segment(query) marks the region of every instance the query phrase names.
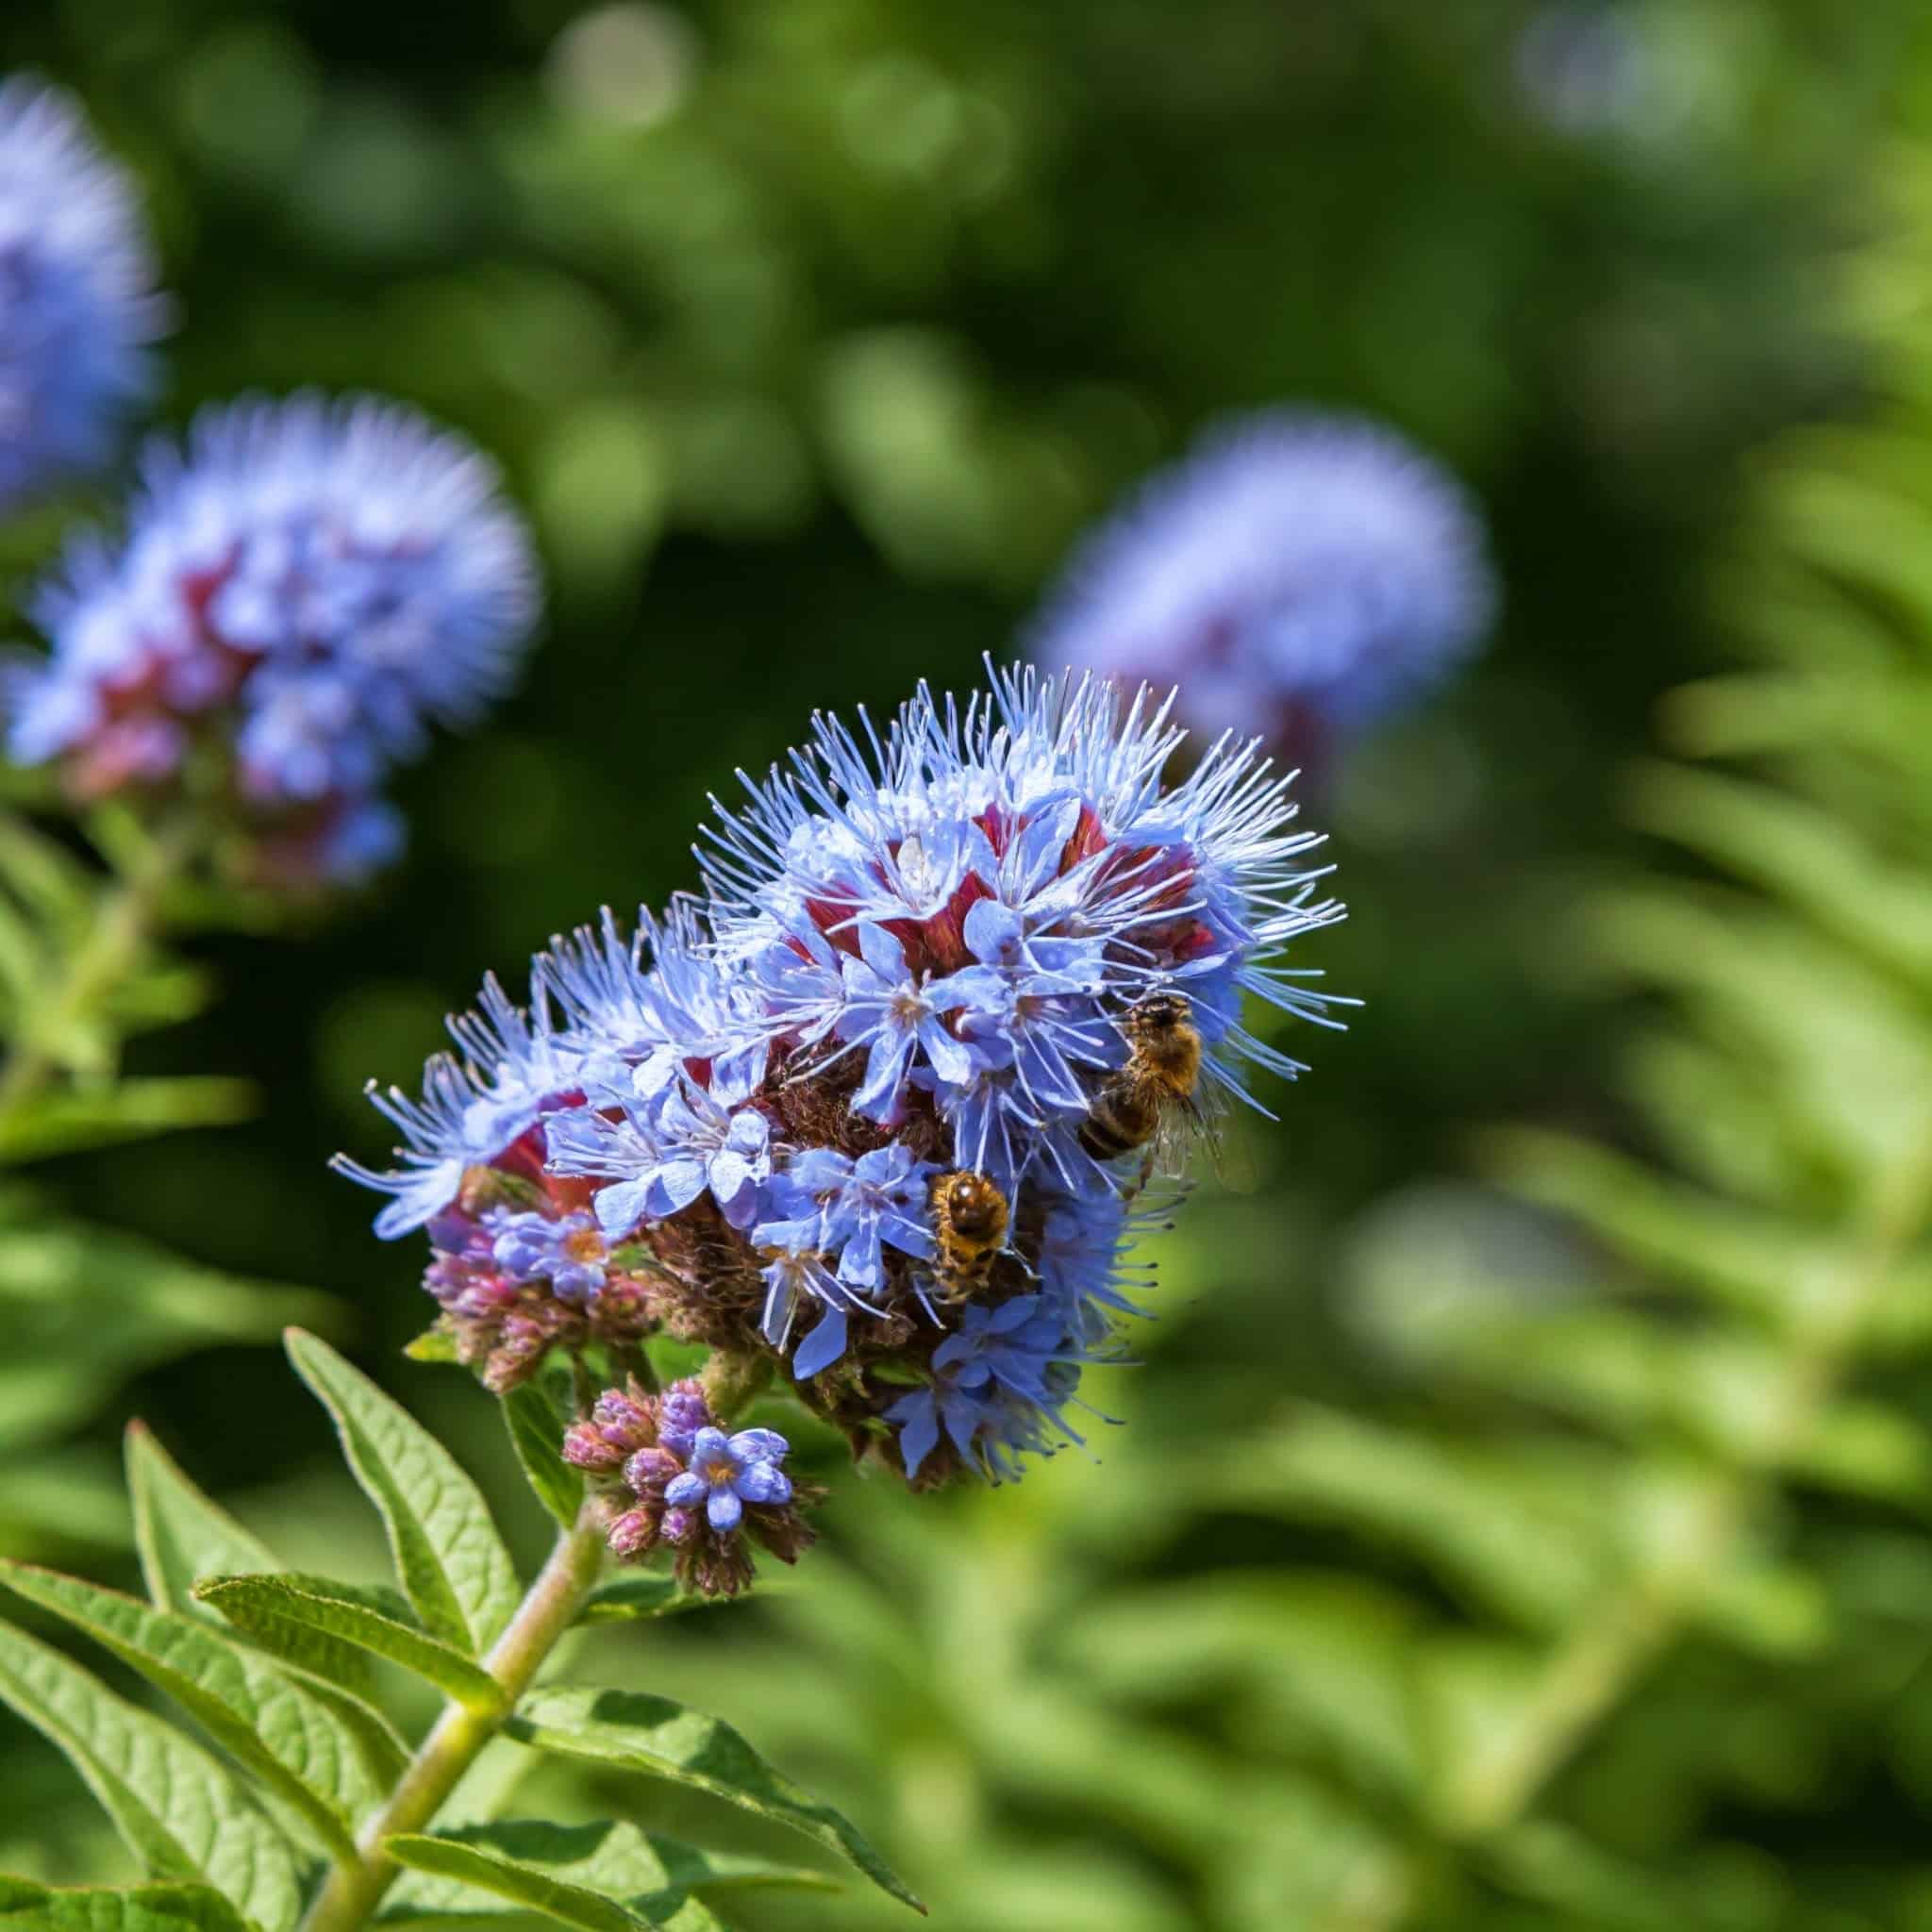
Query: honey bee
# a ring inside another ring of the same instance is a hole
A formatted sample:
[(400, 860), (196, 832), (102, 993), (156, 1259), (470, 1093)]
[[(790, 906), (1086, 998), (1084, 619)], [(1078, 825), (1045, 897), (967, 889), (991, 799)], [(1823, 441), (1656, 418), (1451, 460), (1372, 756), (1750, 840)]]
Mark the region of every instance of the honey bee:
[(1097, 1161), (1111, 1161), (1141, 1146), (1150, 1149), (1141, 1176), (1143, 1187), (1160, 1157), (1164, 1167), (1175, 1164), (1177, 1131), (1205, 1128), (1206, 1122), (1198, 1094), (1204, 1046), (1185, 995), (1158, 991), (1143, 997), (1125, 1012), (1119, 1024), (1131, 1050), (1125, 1065), (1101, 1082), (1079, 1134), (1080, 1146)]
[(1000, 1187), (982, 1173), (963, 1170), (941, 1174), (933, 1185), (930, 1201), (939, 1256), (934, 1270), (944, 1301), (951, 1303), (965, 1301), (985, 1286), (996, 1257), (1006, 1242), (1009, 1222), (1009, 1205)]

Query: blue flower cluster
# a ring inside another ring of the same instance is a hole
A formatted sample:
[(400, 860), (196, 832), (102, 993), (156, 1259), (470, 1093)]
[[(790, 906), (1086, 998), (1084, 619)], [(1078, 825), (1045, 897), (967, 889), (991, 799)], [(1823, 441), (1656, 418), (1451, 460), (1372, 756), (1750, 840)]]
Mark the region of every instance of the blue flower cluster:
[(124, 418), (150, 386), (148, 345), (161, 331), (166, 319), (148, 236), (129, 179), (97, 147), (76, 107), (64, 92), (17, 76), (0, 85), (0, 512), (70, 475), (96, 468), (111, 456)]
[[(620, 1281), (663, 1329), (743, 1359), (785, 1360), (804, 1397), (859, 1441), (890, 1440), (908, 1476), (972, 1464), (999, 1474), (1066, 1437), (1083, 1367), (1111, 1351), (1119, 1318), (1136, 1311), (1128, 1256), (1145, 1207), (1152, 1119), (1123, 1141), (1122, 1111), (1149, 1090), (1136, 1020), (1151, 1000), (1184, 1018), (1186, 1076), (1162, 1090), (1168, 1109), (1191, 1116), (1243, 1087), (1250, 1066), (1291, 1077), (1303, 1068), (1242, 1024), (1249, 993), (1293, 1017), (1332, 1024), (1326, 998), (1279, 958), (1289, 942), (1339, 918), (1286, 791), (1254, 743), (1217, 742), (1171, 788), (1161, 777), (1182, 737), (1163, 704), (1021, 670), (963, 705), (922, 691), (886, 730), (819, 719), (813, 743), (717, 816), (702, 857), (708, 891), (625, 940), (609, 915), (537, 957), (527, 1011), (489, 984), (480, 1012), (454, 1023), (461, 1057), (432, 1061), (421, 1097), (377, 1097), (407, 1138), (395, 1172), (344, 1171), (392, 1197), (376, 1223), (385, 1237), (428, 1226), (438, 1298), (483, 1307), (505, 1275), (547, 1266), (556, 1294), (591, 1308)], [(973, 1227), (955, 1217), (948, 1185), (966, 1175), (1001, 1209)], [(475, 1218), (501, 1211), (508, 1189), (519, 1210), (480, 1241)]]
[(1341, 743), (1439, 681), (1492, 622), (1497, 594), (1479, 519), (1461, 487), (1437, 464), (1393, 432), (1363, 419), (1287, 410), (1260, 413), (1212, 434), (1082, 546), (1035, 622), (1029, 649), (1042, 666), (1179, 690), (1185, 720), (1203, 733), (1259, 731), (1275, 748), (1321, 770)]
[(399, 821), (378, 793), (390, 766), (421, 753), (429, 723), (463, 725), (508, 684), (534, 621), (539, 598), (531, 548), (523, 524), (499, 497), (493, 466), (465, 441), (398, 404), (298, 396), (284, 402), (249, 401), (204, 412), (182, 451), (165, 442), (150, 448), (124, 538), (111, 545), (92, 535), (75, 542), (34, 603), (34, 616), (54, 645), (50, 658), (14, 670), (8, 691), (8, 751), (21, 763), (58, 761), (79, 796), (175, 784), (196, 754), (219, 758), (239, 809), (261, 830), (270, 870), (332, 880), (355, 879), (389, 860), (401, 841)]

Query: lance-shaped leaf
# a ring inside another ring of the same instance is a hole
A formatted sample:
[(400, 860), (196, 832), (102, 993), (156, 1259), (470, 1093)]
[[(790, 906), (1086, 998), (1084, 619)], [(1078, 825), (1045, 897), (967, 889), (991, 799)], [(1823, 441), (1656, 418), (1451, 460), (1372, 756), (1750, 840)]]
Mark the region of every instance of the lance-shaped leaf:
[(641, 1830), (624, 1820), (568, 1826), (539, 1821), (501, 1821), (391, 1841), (398, 1858), (414, 1868), (393, 1888), (378, 1918), (384, 1924), (450, 1917), (507, 1917), (521, 1907), (506, 1892), (494, 1905), (475, 1896), (470, 1864), (457, 1869), (465, 1852), (489, 1853), (624, 1906), (653, 1924), (669, 1923), (681, 1898), (691, 1893), (751, 1888), (837, 1890), (837, 1881), (819, 1872), (739, 1855), (712, 1853)]
[(104, 1146), (185, 1127), (230, 1124), (246, 1119), (257, 1110), (258, 1094), (251, 1083), (216, 1074), (125, 1079), (92, 1090), (39, 1095), (0, 1122), (0, 1160), (21, 1161)]
[(539, 1690), (524, 1701), (506, 1725), (510, 1736), (546, 1752), (620, 1767), (702, 1790), (747, 1810), (793, 1827), (848, 1860), (887, 1892), (923, 1913), (925, 1908), (857, 1828), (835, 1808), (810, 1795), (774, 1769), (730, 1726), (660, 1697), (615, 1690), (580, 1688)]
[(308, 1641), (318, 1634), (388, 1659), (436, 1686), (472, 1709), (488, 1713), (501, 1707), (504, 1695), (496, 1681), (471, 1657), (379, 1608), (358, 1592), (325, 1578), (296, 1574), (214, 1578), (199, 1588), (198, 1597), (267, 1649), (288, 1653), (298, 1663)]
[(211, 1885), (264, 1932), (288, 1932), (300, 1916), (301, 1897), (295, 1863), (288, 1844), (216, 1762), (166, 1724), (115, 1697), (83, 1668), (16, 1629), (0, 1624), (0, 1699), (67, 1755), (151, 1876)]
[(0, 1926), (10, 1932), (247, 1932), (247, 1923), (222, 1893), (206, 1886), (188, 1884), (150, 1884), (121, 1888), (56, 1888), (0, 1874)]
[(278, 1566), (269, 1549), (191, 1482), (142, 1422), (130, 1423), (125, 1437), (126, 1473), (143, 1577), (152, 1602), (158, 1608), (186, 1613), (194, 1607), (193, 1587), (208, 1576), (275, 1571)]
[(576, 1620), (580, 1623), (616, 1622), (654, 1618), (730, 1599), (706, 1597), (684, 1591), (674, 1577), (655, 1574), (638, 1574), (620, 1577), (594, 1589), (586, 1599)]
[(437, 1441), (370, 1380), (317, 1338), (296, 1328), (289, 1333), (287, 1346), (293, 1365), (333, 1417), (353, 1472), (384, 1518), (400, 1581), (426, 1629), (469, 1656), (480, 1655), (506, 1626), (521, 1595), (512, 1563), (475, 1485)]
[(502, 1403), (507, 1426), (521, 1465), (538, 1499), (556, 1521), (567, 1530), (575, 1524), (583, 1501), (584, 1486), (581, 1473), (562, 1459), (561, 1446), (564, 1425), (548, 1395), (536, 1384), (526, 1384), (512, 1391)]
[[(224, 1622), (215, 1609), (198, 1602), (197, 1585), (215, 1576), (275, 1572), (280, 1567), (270, 1551), (192, 1483), (138, 1421), (126, 1431), (127, 1481), (134, 1507), (136, 1538), (151, 1599), (158, 1608), (193, 1613), (218, 1624)], [(346, 1722), (368, 1734), (375, 1762), (391, 1762), (398, 1770), (407, 1754), (371, 1701), (375, 1693), (375, 1672), (362, 1650), (316, 1631), (303, 1640), (263, 1646), (330, 1689)]]
[(696, 1899), (676, 1891), (627, 1904), (561, 1875), (548, 1866), (511, 1857), (476, 1839), (396, 1835), (383, 1840), (389, 1854), (407, 1868), (476, 1889), (584, 1932), (647, 1932), (647, 1928), (663, 1928), (663, 1932), (724, 1932), (718, 1919)]
[(72, 1624), (179, 1703), (239, 1761), (259, 1775), (335, 1851), (354, 1855), (354, 1821), (386, 1795), (386, 1779), (367, 1759), (364, 1741), (322, 1698), (256, 1652), (194, 1618), (154, 1609), (137, 1599), (32, 1566), (0, 1561), (0, 1581), (27, 1600)]

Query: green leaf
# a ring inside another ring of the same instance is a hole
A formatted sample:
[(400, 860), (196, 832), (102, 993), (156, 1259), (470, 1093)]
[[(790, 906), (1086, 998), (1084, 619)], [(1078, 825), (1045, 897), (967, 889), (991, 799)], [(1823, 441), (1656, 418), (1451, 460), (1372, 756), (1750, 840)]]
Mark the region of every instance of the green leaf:
[(605, 1689), (540, 1690), (525, 1700), (507, 1724), (509, 1736), (552, 1754), (617, 1766), (699, 1789), (756, 1814), (790, 1825), (849, 1860), (884, 1890), (923, 1913), (924, 1907), (853, 1824), (830, 1806), (812, 1797), (764, 1761), (734, 1728), (660, 1697)]
[(493, 1678), (469, 1657), (372, 1606), (364, 1597), (328, 1579), (305, 1574), (284, 1574), (219, 1577), (200, 1586), (197, 1598), (266, 1647), (301, 1663), (305, 1639), (318, 1633), (392, 1661), (448, 1693), (472, 1709), (487, 1713), (501, 1707), (502, 1690)]
[(193, 1586), (210, 1575), (275, 1570), (277, 1562), (264, 1545), (195, 1486), (166, 1453), (143, 1423), (131, 1422), (125, 1435), (126, 1472), (143, 1577), (152, 1602), (160, 1609), (185, 1613), (195, 1608)]
[[(166, 1455), (143, 1425), (131, 1424), (127, 1437), (128, 1481), (136, 1507), (136, 1534), (151, 1599), (161, 1608), (197, 1615), (227, 1627), (218, 1610), (198, 1601), (195, 1586), (208, 1578), (241, 1572), (273, 1572), (278, 1567), (272, 1553), (202, 1492)], [(328, 1633), (289, 1631), (279, 1642), (261, 1642), (263, 1647), (317, 1681), (340, 1718), (360, 1738), (370, 1763), (400, 1770), (408, 1754), (374, 1704), (376, 1675), (366, 1653)]]
[(708, 1597), (684, 1591), (674, 1577), (646, 1574), (619, 1577), (591, 1591), (577, 1616), (578, 1623), (618, 1622), (649, 1619), (731, 1601), (725, 1598)]
[(121, 1888), (56, 1888), (0, 1874), (0, 1924), (12, 1932), (247, 1932), (247, 1923), (222, 1893), (208, 1887), (189, 1884), (153, 1884)]
[(250, 1804), (225, 1770), (169, 1725), (112, 1695), (90, 1674), (49, 1647), (12, 1627), (0, 1624), (0, 1699), (67, 1755), (151, 1876), (208, 1883), (266, 1932), (288, 1932), (300, 1916), (301, 1897), (294, 1859), (286, 1841)]
[(16, 1161), (114, 1144), (154, 1134), (191, 1127), (230, 1124), (252, 1117), (259, 1096), (251, 1082), (221, 1076), (193, 1075), (125, 1079), (99, 1086), (42, 1094), (9, 1113), (0, 1124), (0, 1160)]
[(510, 1620), (521, 1594), (513, 1566), (477, 1488), (438, 1441), (377, 1387), (316, 1337), (295, 1328), (287, 1337), (288, 1351), (298, 1373), (331, 1412), (355, 1475), (383, 1516), (400, 1581), (426, 1629), (470, 1656), (483, 1653)]
[(839, 1884), (826, 1874), (736, 1855), (713, 1853), (640, 1830), (625, 1821), (570, 1825), (532, 1821), (504, 1821), (390, 1842), (398, 1858), (413, 1870), (395, 1886), (378, 1917), (381, 1923), (401, 1923), (426, 1918), (508, 1916), (500, 1907), (486, 1907), (465, 1889), (478, 1883), (463, 1854), (490, 1854), (620, 1905), (653, 1924), (669, 1923), (682, 1898), (693, 1892), (758, 1887), (837, 1890)]
[(503, 1400), (503, 1411), (511, 1441), (532, 1490), (550, 1515), (565, 1529), (573, 1527), (583, 1504), (584, 1485), (580, 1472), (563, 1460), (560, 1451), (564, 1424), (544, 1391), (532, 1382), (514, 1390)]
[(703, 1906), (681, 1891), (629, 1906), (560, 1876), (540, 1865), (506, 1856), (484, 1842), (427, 1836), (395, 1836), (383, 1840), (390, 1855), (408, 1868), (478, 1889), (584, 1932), (639, 1932), (639, 1928), (673, 1928), (673, 1932), (723, 1932), (716, 1918)]
[(455, 1363), (458, 1359), (455, 1339), (441, 1327), (431, 1327), (415, 1337), (402, 1351), (409, 1359), (423, 1363), (441, 1364)]
[(382, 1801), (392, 1767), (371, 1765), (362, 1736), (344, 1725), (335, 1709), (250, 1649), (190, 1616), (154, 1609), (134, 1598), (54, 1573), (9, 1561), (0, 1561), (0, 1581), (28, 1601), (72, 1624), (179, 1703), (239, 1761), (263, 1778), (333, 1850), (353, 1855), (355, 1819)]
[(128, 1541), (129, 1517), (123, 1486), (111, 1457), (101, 1453), (92, 1443), (36, 1454), (8, 1456), (5, 1484), (0, 1484), (0, 1546), (19, 1555), (80, 1548), (119, 1553)]

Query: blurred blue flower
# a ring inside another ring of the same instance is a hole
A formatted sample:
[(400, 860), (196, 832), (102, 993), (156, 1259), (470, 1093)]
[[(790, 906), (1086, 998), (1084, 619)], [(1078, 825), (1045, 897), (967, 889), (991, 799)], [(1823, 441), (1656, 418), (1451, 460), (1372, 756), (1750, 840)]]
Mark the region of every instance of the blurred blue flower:
[(0, 85), (0, 512), (70, 474), (97, 468), (111, 457), (124, 419), (152, 385), (148, 346), (165, 327), (166, 304), (156, 292), (156, 266), (136, 192), (128, 175), (99, 150), (75, 102), (63, 92), (18, 75)]
[(1178, 691), (1179, 716), (1204, 734), (1262, 735), (1277, 747), (1320, 766), (1339, 743), (1440, 681), (1491, 625), (1497, 595), (1479, 517), (1465, 491), (1441, 467), (1393, 432), (1364, 419), (1285, 410), (1260, 413), (1209, 435), (1175, 468), (1159, 475), (1078, 549), (1032, 626), (1029, 651), (1043, 667)]
[(75, 789), (91, 797), (175, 776), (198, 738), (213, 736), (232, 759), (237, 801), (259, 820), (313, 828), (318, 866), (363, 868), (393, 847), (395, 821), (371, 821), (367, 804), (393, 764), (421, 753), (429, 723), (464, 726), (508, 685), (537, 612), (537, 578), (526, 530), (498, 495), (495, 469), (465, 441), (396, 404), (299, 396), (284, 402), (245, 402), (202, 413), (183, 452), (165, 442), (149, 447), (125, 537), (112, 546), (91, 535), (76, 542), (35, 600), (34, 614), (54, 646), (43, 664), (14, 673), (8, 695), (9, 754), (25, 764), (60, 759)]

